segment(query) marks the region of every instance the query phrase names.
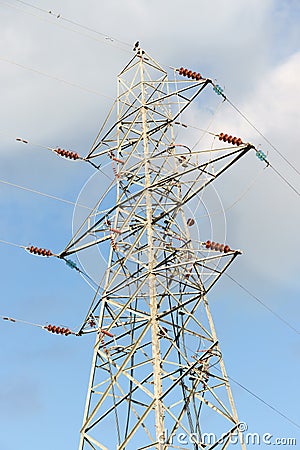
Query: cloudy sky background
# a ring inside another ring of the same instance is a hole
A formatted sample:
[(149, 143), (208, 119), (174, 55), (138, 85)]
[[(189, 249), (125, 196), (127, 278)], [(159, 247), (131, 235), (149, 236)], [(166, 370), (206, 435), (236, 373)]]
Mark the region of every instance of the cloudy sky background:
[[(39, 147), (17, 143), (13, 138), (18, 137), (47, 146), (60, 146), (86, 155), (116, 94), (116, 76), (132, 56), (132, 44), (139, 39), (142, 47), (166, 68), (184, 66), (217, 80), (225, 89), (227, 95), (288, 159), (296, 167), (300, 167), (298, 144), (300, 90), (298, 76), (300, 69), (300, 6), (296, 0), (211, 1), (193, 0), (189, 2), (132, 0), (103, 2), (70, 0), (31, 1), (36, 7), (45, 9), (98, 31), (104, 36), (83, 29), (17, 1), (0, 1), (0, 41), (1, 113), (0, 179), (75, 201), (83, 185), (94, 172), (88, 165), (66, 161)], [(0, 448), (6, 450), (60, 447), (70, 449), (77, 447), (90, 367), (93, 337), (81, 338), (53, 336), (37, 328), (3, 322), (0, 326), (1, 385), (0, 396)], [(266, 169), (253, 153), (234, 166), (216, 186), (226, 212), (228, 243), (245, 251), (228, 273), (296, 328), (299, 314), (299, 198), (270, 168)], [(229, 375), (296, 422), (298, 411), (299, 336), (225, 276), (210, 293), (211, 306)], [(34, 257), (16, 247), (0, 244), (1, 283), (0, 314), (42, 324), (49, 323), (62, 324), (75, 329), (80, 325), (92, 297), (92, 291), (84, 281), (60, 261)], [(71, 238), (73, 206), (0, 183), (0, 239), (24, 245), (30, 243), (59, 252)], [(270, 433), (277, 437), (299, 437), (299, 429), (233, 383), (232, 387), (240, 419), (248, 423), (250, 432)], [(211, 132), (226, 131), (262, 147), (271, 163), (300, 191), (299, 177), (257, 133), (225, 102), (211, 124)], [(206, 129), (221, 99), (211, 92), (211, 98), (196, 101), (185, 117), (186, 123)], [(191, 128), (186, 139), (193, 144), (200, 138), (201, 132)], [(73, 86), (24, 68), (20, 65), (81, 86), (88, 90)], [(251, 189), (242, 195), (254, 178), (258, 177)], [(217, 227), (220, 219), (216, 214), (212, 219)], [(233, 208), (229, 207), (242, 196)]]

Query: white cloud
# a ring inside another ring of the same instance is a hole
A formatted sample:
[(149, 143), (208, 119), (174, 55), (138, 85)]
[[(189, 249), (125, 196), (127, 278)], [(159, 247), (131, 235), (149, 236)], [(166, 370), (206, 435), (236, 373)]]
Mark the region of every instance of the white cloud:
[[(226, 91), (248, 116), (281, 150), (290, 159), (297, 164), (295, 151), (296, 139), (294, 132), (299, 122), (299, 114), (297, 102), (299, 62), (299, 53), (294, 54), (283, 62), (271, 65), (271, 37), (277, 24), (270, 23), (269, 18), (275, 3), (271, 1), (258, 1), (248, 2), (228, 1), (225, 8), (222, 1), (200, 3), (194, 0), (190, 1), (187, 8), (181, 9), (181, 2), (160, 2), (156, 1), (150, 3), (137, 1), (104, 3), (90, 2), (88, 6), (78, 2), (52, 2), (51, 11), (133, 44), (138, 38), (156, 59), (166, 64), (183, 65), (200, 70), (210, 76), (216, 75), (221, 83), (226, 85)], [(131, 55), (120, 48), (109, 45), (104, 38), (75, 27), (50, 15), (20, 5), (20, 10), (6, 8), (2, 30), (4, 35), (1, 53), (5, 57), (30, 67), (82, 85), (114, 97), (116, 90), (115, 76)], [(1, 83), (7, 87), (1, 99), (6, 106), (2, 109), (1, 122), (3, 128), (14, 134), (47, 145), (71, 147), (82, 154), (86, 153), (108, 109), (110, 101), (103, 97), (90, 94), (2, 61)], [(225, 104), (214, 121), (213, 129), (220, 132), (226, 129), (258, 144), (270, 151), (270, 160), (294, 182), (293, 174), (253, 130)], [(2, 162), (6, 174), (11, 174), (13, 169), (19, 182), (23, 180), (30, 186), (30, 181), (19, 168), (29, 164), (29, 155), (26, 149), (15, 150), (8, 154), (3, 148), (5, 156)], [(235, 186), (234, 193), (227, 184), (223, 191), (228, 191), (230, 203), (238, 197), (240, 190), (240, 181), (247, 181), (247, 175), (239, 180), (240, 169), (249, 172), (249, 181), (253, 178), (258, 166), (252, 160), (238, 167), (230, 176)], [(209, 100), (208, 109), (201, 100), (191, 109), (187, 119), (196, 126), (205, 127), (211, 116), (210, 111), (214, 109), (216, 100)], [(272, 209), (276, 205), (272, 193), (292, 195), (275, 177), (268, 175), (260, 182), (269, 181), (267, 203)], [(48, 168), (55, 173), (57, 187), (70, 182), (66, 165), (58, 167), (56, 158), (47, 157)], [(43, 157), (34, 160), (36, 186), (43, 180), (44, 189), (51, 190), (51, 178), (42, 177)], [(245, 231), (250, 219), (247, 213), (250, 204), (243, 200), (240, 208), (246, 210), (243, 215)], [(258, 217), (269, 207), (265, 205), (261, 206), (250, 195), (248, 202), (255, 201)], [(292, 199), (281, 205), (284, 218)], [(8, 161), (17, 155), (19, 163), (12, 168)], [(248, 231), (251, 242), (251, 230), (255, 229), (255, 221)], [(96, 41), (88, 38), (81, 33), (100, 39)], [(64, 28), (73, 28), (79, 32), (74, 33)], [(265, 226), (271, 220), (265, 217)], [(199, 133), (193, 133), (195, 140)]]

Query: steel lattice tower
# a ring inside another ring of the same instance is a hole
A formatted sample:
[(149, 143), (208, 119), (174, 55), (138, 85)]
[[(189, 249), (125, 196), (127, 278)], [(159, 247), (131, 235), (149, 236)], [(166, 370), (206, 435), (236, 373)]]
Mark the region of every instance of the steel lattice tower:
[[(188, 148), (175, 142), (173, 126), (181, 113), (212, 81), (204, 78), (169, 81), (165, 70), (146, 53), (138, 48), (134, 56), (118, 77), (118, 97), (93, 146), (86, 159), (99, 167), (102, 160), (111, 160), (115, 177), (106, 195), (102, 197), (67, 246), (61, 257), (98, 245), (108, 261), (107, 269), (79, 334), (96, 332), (96, 339), (79, 449), (117, 449), (122, 450), (188, 448), (198, 449), (227, 448), (234, 433), (238, 434), (240, 447), (245, 449), (238, 426), (239, 422), (206, 295), (219, 278), (240, 252), (226, 248), (222, 253), (209, 250), (203, 242), (192, 242), (185, 207), (201, 191), (250, 150), (251, 145), (243, 144), (232, 147), (216, 158), (205, 160), (203, 154), (196, 160)], [(214, 433), (217, 439), (210, 445), (202, 439), (208, 433)], [(188, 436), (189, 445), (180, 443), (176, 437), (181, 433)]]

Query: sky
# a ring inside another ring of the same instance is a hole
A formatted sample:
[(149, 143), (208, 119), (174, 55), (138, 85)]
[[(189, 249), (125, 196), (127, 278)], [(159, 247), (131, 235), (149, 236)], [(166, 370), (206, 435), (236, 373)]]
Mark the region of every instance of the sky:
[[(116, 95), (116, 77), (132, 56), (132, 46), (138, 39), (142, 47), (172, 75), (171, 67), (187, 67), (215, 80), (224, 88), (227, 96), (293, 166), (300, 168), (298, 141), (300, 91), (298, 77), (300, 66), (300, 6), (297, 0), (240, 0), (214, 1), (193, 0), (184, 3), (177, 1), (112, 0), (108, 2), (69, 0), (32, 0), (33, 9), (18, 0), (0, 1), (0, 78), (1, 82), (0, 133), (0, 239), (25, 246), (30, 243), (59, 253), (69, 241), (72, 234), (73, 205), (8, 185), (4, 181), (75, 202), (82, 188), (95, 172), (89, 165), (60, 159), (41, 146), (60, 146), (86, 156)], [(0, 321), (0, 386), (0, 450), (44, 448), (77, 448), (92, 355), (93, 337), (54, 336), (36, 327)], [(218, 196), (209, 192), (202, 197), (208, 207), (214, 229), (243, 253), (227, 272), (293, 327), (299, 328), (299, 196), (251, 153), (215, 184)], [(225, 276), (216, 285), (210, 293), (209, 299), (226, 367), (231, 377), (298, 424), (299, 335)], [(61, 324), (76, 330), (82, 322), (93, 295), (91, 288), (80, 276), (59, 260), (38, 258), (17, 247), (0, 243), (1, 290), (0, 314), (39, 324)], [(220, 106), (220, 99), (212, 91), (210, 96), (199, 97), (186, 114), (185, 121), (192, 126), (237, 135), (261, 148), (266, 153), (271, 164), (299, 191), (299, 176), (261, 136), (226, 102)], [(275, 437), (297, 438), (300, 443), (299, 429), (232, 381), (232, 388), (240, 420), (247, 422), (249, 432), (270, 433)], [(191, 127), (184, 136), (192, 146), (201, 138), (202, 132)], [(220, 200), (225, 209), (226, 227), (220, 209)], [(74, 25), (72, 21), (97, 31), (92, 32)], [(17, 143), (16, 137), (28, 140), (29, 144)]]

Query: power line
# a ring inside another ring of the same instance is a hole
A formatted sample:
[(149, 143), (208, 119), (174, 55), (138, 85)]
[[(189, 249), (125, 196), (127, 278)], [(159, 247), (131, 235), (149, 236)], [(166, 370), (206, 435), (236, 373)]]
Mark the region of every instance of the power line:
[[(91, 93), (99, 95), (107, 98), (111, 99), (113, 98), (104, 94), (99, 92), (77, 84), (49, 74), (22, 64), (17, 63), (17, 62), (0, 57), (0, 60), (10, 63), (22, 68), (58, 81), (62, 82), (69, 85)], [(268, 163), (273, 170), (298, 196), (300, 196), (300, 192), (277, 170), (274, 166)], [(193, 126), (184, 124), (177, 122), (178, 125), (182, 125), (186, 127), (197, 129), (211, 135), (216, 136), (216, 134), (200, 128)]]
[[(77, 26), (81, 28), (94, 33), (101, 36), (105, 39), (111, 42), (116, 42), (129, 47), (132, 48), (132, 45), (126, 42), (120, 40), (116, 38), (109, 35), (103, 33), (91, 28), (67, 18), (60, 16), (60, 19), (69, 23)], [(15, 1), (19, 1), (21, 0), (17, 0)]]
[(78, 88), (87, 92), (91, 93), (111, 99), (112, 99), (112, 97), (97, 91), (91, 89), (73, 82), (71, 82), (61, 78), (31, 67), (27, 65), (21, 64), (11, 60), (1, 57), (0, 56), (0, 60), (10, 64), (15, 65), (19, 67), (47, 77), (64, 83), (71, 86)]
[[(300, 193), (295, 186), (291, 185), (293, 184), (287, 180), (279, 171), (279, 170), (274, 167), (275, 166), (268, 161), (266, 159), (265, 161), (270, 168), (281, 178), (283, 182), (289, 186), (299, 197)], [(180, 122), (175, 122), (176, 125), (180, 125), (186, 128), (192, 128), (203, 132), (211, 135), (218, 138), (218, 134), (203, 129), (199, 127), (193, 126), (188, 124), (184, 124)], [(211, 151), (211, 152), (216, 150), (213, 149), (209, 150)], [(201, 136), (200, 140), (201, 140), (203, 136)], [(297, 171), (296, 167), (295, 170)]]
[[(111, 99), (113, 98), (107, 95), (72, 82), (63, 79), (52, 75), (48, 73), (32, 68), (32, 67), (17, 63), (17, 62), (0, 57), (0, 60), (17, 66), (22, 68), (33, 72), (64, 83), (74, 87), (78, 88), (87, 92), (99, 95), (107, 98)], [(299, 197), (300, 193), (277, 169), (276, 169), (273, 164), (268, 163), (273, 170)], [(214, 133), (191, 125), (183, 124), (178, 122), (174, 124), (182, 125), (186, 127), (197, 129), (213, 136), (218, 136)]]
[[(236, 111), (243, 117), (246, 121), (270, 146), (293, 170), (299, 175), (300, 175), (300, 171), (291, 163), (289, 161), (272, 143), (258, 128), (254, 125), (240, 109), (234, 105), (232, 101), (227, 98), (228, 97), (223, 94), (221, 94)], [(300, 194), (296, 191), (299, 196)]]
[[(25, 65), (17, 63), (17, 62), (0, 57), (0, 60), (17, 66), (22, 68), (33, 72), (64, 83), (71, 86), (78, 88), (87, 92), (91, 93), (111, 99), (113, 98), (107, 95), (72, 82), (63, 79), (52, 75), (46, 72), (41, 71)], [(279, 177), (300, 197), (300, 193), (275, 167), (269, 163), (270, 166)], [(211, 135), (216, 136), (216, 134), (191, 125), (183, 124), (178, 122), (174, 124), (183, 125), (181, 126), (197, 129)], [(297, 169), (288, 162), (294, 169), (298, 172)], [(231, 103), (226, 97), (227, 101)], [(247, 122), (249, 120), (246, 118)], [(286, 159), (285, 157), (282, 158)], [(270, 144), (273, 147), (274, 146)]]
[[(271, 409), (284, 418), (297, 427), (300, 428), (300, 426), (295, 422), (283, 413), (273, 406), (264, 400), (259, 396), (236, 380), (229, 376), (227, 377), (243, 389), (269, 408)], [(232, 277), (226, 273), (225, 273), (228, 277), (254, 298), (268, 310), (292, 329), (298, 334), (300, 333), (284, 319), (267, 306), (259, 299), (247, 289), (236, 280)], [(8, 241), (0, 240), (0, 242), (6, 244), (22, 248), (27, 248), (19, 244), (16, 244)], [(43, 328), (43, 326), (31, 323), (13, 319), (12, 321), (22, 322), (30, 325), (34, 325)], [(6, 320), (12, 320), (6, 317), (0, 316), (2, 318)], [(79, 270), (82, 273), (87, 276), (89, 276), (86, 273)]]
[(0, 319), (1, 319), (12, 322), (13, 323), (20, 323), (37, 327), (41, 328), (45, 328), (45, 326), (31, 322), (19, 319), (17, 319), (1, 315), (0, 314)]
[(104, 33), (98, 31), (90, 27), (88, 27), (80, 23), (74, 21), (70, 19), (66, 18), (60, 14), (56, 14), (51, 11), (48, 11), (44, 9), (37, 7), (36, 6), (24, 1), (20, 0), (14, 0), (16, 1), (32, 8), (37, 9), (47, 14), (51, 14), (53, 17), (53, 15), (63, 21), (70, 23), (88, 31), (89, 31), (101, 36), (106, 39), (112, 42), (114, 41), (118, 43), (122, 44), (131, 48), (132, 46), (130, 43), (123, 41)]
[(13, 243), (9, 241), (3, 240), (0, 239), (0, 243), (16, 247), (20, 248), (24, 248), (25, 249), (26, 247), (20, 244)]
[[(232, 377), (227, 374), (228, 379), (229, 379), (241, 388), (246, 392), (258, 400), (267, 407), (272, 410), (292, 424), (298, 428), (300, 428), (300, 425), (283, 413), (278, 409), (269, 403), (265, 401), (262, 397), (258, 395), (238, 381)], [(43, 325), (42, 325), (18, 319), (11, 318), (6, 316), (0, 315), (1, 319), (13, 322), (21, 323), (38, 327), (43, 329), (47, 328)], [(221, 372), (221, 370), (216, 367), (217, 371)], [(193, 350), (192, 349), (188, 347), (187, 348), (191, 351)], [(11, 244), (14, 245), (16, 244)]]
[(258, 179), (262, 174), (267, 167), (263, 167), (256, 175), (236, 200), (228, 206), (223, 208), (206, 214), (202, 214), (199, 218), (210, 217), (224, 213), (230, 210), (244, 198), (247, 194), (254, 186)]
[[(245, 389), (257, 398), (262, 401), (263, 401), (263, 403), (270, 407), (274, 410), (280, 414), (292, 423), (296, 424), (288, 418), (273, 407), (271, 406), (260, 398), (254, 394), (246, 388)], [(241, 386), (244, 388), (242, 385)], [(296, 425), (298, 426), (297, 423)]]
[[(91, 286), (94, 290), (96, 286), (97, 288), (97, 284), (84, 270), (80, 268), (72, 261), (65, 258), (61, 258), (59, 254), (52, 253), (49, 249), (48, 251), (52, 254), (47, 255), (49, 256), (56, 257), (61, 259), (65, 261), (67, 265), (73, 269), (74, 269), (83, 276), (83, 277), (88, 279), (94, 286), (95, 287)], [(27, 246), (19, 244), (4, 240), (0, 239), (0, 243), (11, 246), (17, 247), (23, 249), (32, 253), (31, 249)], [(46, 252), (46, 249), (39, 249), (41, 250), (45, 250)], [(32, 248), (33, 250), (33, 245)]]
[[(128, 47), (132, 47), (132, 45), (126, 42), (120, 40), (107, 34), (103, 33), (67, 18), (64, 17), (60, 14), (55, 13), (50, 10), (46, 10), (24, 1), (18, 0), (14, 0), (17, 2), (44, 13), (59, 20), (55, 23), (23, 9), (18, 8), (23, 13), (29, 14), (39, 19), (58, 26), (69, 31), (76, 33), (94, 40), (107, 43), (124, 51), (128, 52), (130, 50), (126, 50), (122, 47), (120, 45)], [(94, 36), (89, 35), (65, 26), (60, 23), (58, 22), (63, 21), (69, 23), (87, 31), (91, 32), (102, 38), (100, 39)], [(17, 7), (10, 4), (2, 0), (1, 2), (12, 8), (17, 8)]]
[[(5, 180), (0, 180), (0, 183), (6, 184), (27, 191), (35, 193), (40, 195), (70, 204), (76, 205), (76, 203), (53, 195), (44, 193), (42, 192), (9, 182)], [(89, 89), (84, 87), (50, 75), (46, 73), (42, 72), (36, 70), (5, 59), (4, 58), (0, 58), (5, 61), (16, 65), (26, 69), (31, 70), (38, 73), (49, 77), (59, 81), (62, 81), (73, 86), (80, 88), (99, 95), (103, 95), (107, 97), (106, 95)], [(230, 276), (225, 274), (235, 282), (250, 295), (254, 298), (273, 314), (279, 319), (299, 334), (300, 334), (296, 329), (274, 311), (266, 305), (253, 294), (244, 287)], [(269, 163), (270, 166), (287, 185), (300, 197), (300, 194), (280, 173), (274, 166)], [(182, 125), (188, 127), (198, 129), (214, 136), (217, 134), (199, 128), (194, 126), (184, 124), (177, 122), (178, 125)], [(248, 122), (248, 119), (226, 98), (226, 99)], [(88, 209), (92, 209), (85, 205), (77, 204), (77, 205)], [(259, 130), (257, 130), (260, 134)]]
[[(229, 379), (239, 386), (240, 387), (258, 400), (266, 406), (278, 414), (282, 417), (298, 428), (300, 428), (300, 425), (298, 424), (283, 413), (279, 410), (264, 400), (259, 396), (236, 380), (228, 375), (227, 375)], [(217, 367), (216, 369), (219, 371), (219, 370)]]
[[(47, 14), (54, 16), (62, 21), (64, 21), (101, 36), (106, 40), (110, 42), (115, 42), (131, 47), (131, 44), (120, 40), (111, 36), (72, 20), (64, 17), (60, 14), (56, 14), (52, 12), (36, 6), (22, 0), (14, 0), (27, 6), (35, 9)], [(247, 117), (230, 99), (222, 93), (223, 98), (228, 101), (228, 102), (248, 123), (273, 149), (298, 175), (300, 175), (300, 171), (291, 163), (289, 161), (271, 142)], [(89, 92), (95, 93), (99, 95), (107, 96), (96, 91), (92, 91), (89, 89), (52, 76), (48, 74), (40, 72), (18, 64), (13, 62), (21, 67), (28, 69), (52, 78), (85, 90)], [(273, 166), (271, 166), (273, 169), (292, 190), (300, 197), (300, 194), (295, 187), (290, 184)], [(12, 6), (5, 2), (1, 1), (9, 6)], [(68, 28), (71, 31), (75, 31)]]
[(10, 182), (6, 180), (0, 179), (0, 183), (7, 185), (26, 191), (43, 196), (49, 198), (62, 202), (76, 206), (78, 206), (89, 210), (92, 211), (92, 208), (89, 207), (85, 205), (69, 200), (49, 194), (30, 188), (17, 184)]
[[(215, 92), (223, 97), (224, 101), (226, 100), (238, 113), (249, 124), (270, 146), (298, 175), (300, 175), (300, 171), (282, 154), (262, 132), (257, 128), (239, 108), (223, 93), (223, 89), (218, 85), (217, 85), (210, 79), (208, 79), (211, 83), (213, 87)], [(299, 195), (300, 195), (298, 191), (293, 187), (290, 185), (291, 188)], [(178, 70), (178, 69), (171, 67), (175, 72), (175, 74)], [(285, 179), (283, 180), (289, 184), (289, 183)], [(201, 130), (200, 127), (199, 130)], [(279, 173), (278, 174), (281, 176)]]
[(225, 275), (229, 278), (249, 295), (259, 303), (267, 310), (270, 312), (282, 322), (299, 335), (300, 333), (297, 329), (292, 326), (288, 321), (281, 316), (268, 306), (259, 298), (255, 295), (253, 293), (234, 278), (232, 276), (225, 272)]
[(67, 336), (71, 334), (76, 335), (78, 335), (76, 333), (68, 328), (62, 327), (57, 327), (53, 325), (49, 324), (50, 325), (44, 325), (38, 324), (31, 322), (6, 316), (0, 315), (0, 319), (11, 322), (12, 323), (21, 323), (27, 325), (33, 326), (46, 330), (46, 331), (62, 335), (66, 335)]
[(281, 174), (274, 166), (269, 163), (270, 166), (274, 171), (288, 186), (299, 196), (300, 196), (300, 194), (298, 190)]
[[(292, 424), (298, 428), (300, 428), (300, 425), (283, 413), (278, 409), (269, 403), (265, 401), (262, 397), (255, 393), (251, 390), (235, 379), (227, 374), (228, 379), (229, 379), (249, 394), (258, 400), (267, 407), (272, 410)], [(44, 329), (45, 329), (45, 326), (27, 321), (11, 318), (6, 316), (0, 315), (0, 318), (8, 321), (21, 323), (38, 327)], [(222, 371), (216, 367), (216, 371), (217, 369), (220, 373)], [(192, 349), (188, 347), (187, 348), (192, 351)], [(4, 242), (2, 241), (0, 240), (0, 242)], [(13, 244), (11, 245), (15, 245), (17, 244)]]
[[(299, 335), (300, 333), (298, 330), (285, 319), (271, 308), (268, 306), (259, 298), (248, 289), (244, 286), (238, 281), (226, 272), (224, 272), (224, 275), (228, 277), (230, 279), (259, 303), (267, 310), (283, 323)], [(214, 263), (216, 270), (219, 266), (215, 263)]]

